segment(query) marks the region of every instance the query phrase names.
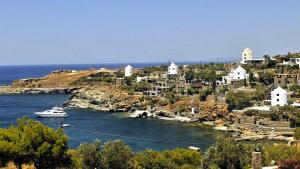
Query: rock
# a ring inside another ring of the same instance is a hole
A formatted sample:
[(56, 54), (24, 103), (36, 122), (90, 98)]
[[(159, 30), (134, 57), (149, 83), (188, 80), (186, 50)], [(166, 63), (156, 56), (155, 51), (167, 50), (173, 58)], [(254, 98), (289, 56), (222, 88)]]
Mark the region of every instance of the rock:
[(78, 88), (73, 87), (71, 88), (18, 88), (10, 86), (5, 86), (7, 87), (0, 87), (0, 94), (71, 94), (75, 92)]
[(82, 108), (93, 109), (99, 111), (110, 111), (112, 112), (121, 111), (138, 110), (140, 106), (141, 107), (142, 107), (140, 102), (138, 101), (139, 97), (134, 95), (127, 95), (129, 94), (125, 92), (121, 90), (120, 90), (114, 86), (96, 86), (98, 87), (88, 88), (83, 88), (79, 90), (71, 96), (69, 100), (65, 105), (65, 106), (69, 107), (78, 108)]

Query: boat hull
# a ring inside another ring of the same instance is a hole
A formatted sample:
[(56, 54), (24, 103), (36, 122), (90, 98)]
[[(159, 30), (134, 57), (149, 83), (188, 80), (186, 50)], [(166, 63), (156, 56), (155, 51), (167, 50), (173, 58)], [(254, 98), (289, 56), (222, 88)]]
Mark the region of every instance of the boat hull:
[(53, 114), (39, 113), (33, 113), (38, 117), (53, 118), (64, 118), (70, 116), (65, 113)]

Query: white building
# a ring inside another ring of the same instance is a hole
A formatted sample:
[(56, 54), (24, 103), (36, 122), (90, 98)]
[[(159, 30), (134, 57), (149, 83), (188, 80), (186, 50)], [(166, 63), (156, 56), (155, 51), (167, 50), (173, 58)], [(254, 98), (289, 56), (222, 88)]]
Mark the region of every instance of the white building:
[(168, 75), (177, 75), (178, 71), (178, 69), (177, 65), (173, 62), (173, 64), (172, 62), (168, 68)]
[(231, 70), (231, 72), (227, 75), (229, 76), (223, 76), (222, 78), (222, 82), (224, 83), (231, 84), (232, 81), (235, 81), (247, 79), (248, 77), (247, 71), (244, 69), (239, 65), (236, 69)]
[(249, 48), (245, 48), (242, 52), (242, 59), (241, 63), (244, 64), (248, 63), (246, 62), (248, 61), (252, 61), (253, 59), (253, 53), (251, 49)]
[(280, 105), (278, 106), (283, 106), (288, 104), (287, 101), (287, 91), (283, 89), (280, 86), (278, 87), (274, 90), (271, 93), (271, 106), (275, 106)]
[(133, 72), (133, 67), (131, 65), (127, 65), (125, 68), (125, 77), (129, 77), (132, 76)]
[(300, 69), (300, 58), (290, 58), (290, 63), (293, 63), (298, 65)]
[(147, 81), (148, 77), (149, 76), (141, 77), (137, 76), (136, 80), (137, 78), (137, 82), (146, 81)]

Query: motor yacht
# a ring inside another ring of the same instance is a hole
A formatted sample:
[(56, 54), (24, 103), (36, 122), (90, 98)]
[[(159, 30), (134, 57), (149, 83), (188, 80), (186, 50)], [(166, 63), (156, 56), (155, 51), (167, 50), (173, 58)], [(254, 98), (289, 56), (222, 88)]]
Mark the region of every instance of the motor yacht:
[(64, 110), (64, 109), (60, 107), (53, 107), (52, 109), (41, 112), (34, 112), (36, 113), (33, 113), (39, 117), (48, 117), (46, 118), (53, 117), (66, 117), (70, 116), (68, 115), (67, 114)]

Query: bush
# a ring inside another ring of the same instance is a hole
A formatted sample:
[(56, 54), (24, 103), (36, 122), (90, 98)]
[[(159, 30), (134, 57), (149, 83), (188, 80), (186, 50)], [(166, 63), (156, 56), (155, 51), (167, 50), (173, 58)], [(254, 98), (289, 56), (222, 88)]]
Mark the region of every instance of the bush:
[(300, 159), (300, 153), (297, 147), (289, 147), (288, 145), (280, 144), (279, 145), (265, 146), (264, 145), (263, 152), (263, 156), (265, 160), (265, 165), (269, 165), (272, 160), (279, 162), (288, 159)]
[(139, 83), (135, 83), (133, 86), (133, 90), (137, 92), (141, 92), (149, 90), (152, 88), (151, 84), (145, 82), (141, 82)]
[(109, 142), (104, 145), (102, 150), (101, 153), (102, 162), (103, 166), (102, 168), (105, 169), (129, 169), (133, 168), (133, 157), (134, 155), (130, 147), (123, 142), (118, 140), (117, 141)]
[(300, 161), (298, 160), (285, 160), (281, 162), (278, 168), (281, 169), (300, 169)]
[(73, 156), (72, 158), (74, 163), (77, 163), (76, 168), (91, 169), (95, 168), (104, 169), (129, 169), (133, 168), (133, 158), (134, 154), (129, 146), (127, 146), (124, 142), (120, 141), (107, 142), (107, 143), (103, 145), (102, 146), (100, 141), (97, 140), (93, 143), (85, 143), (80, 145), (76, 151), (75, 156), (73, 152)]
[(296, 140), (300, 140), (300, 128), (299, 127), (295, 129), (294, 132), (294, 137)]
[(78, 163), (82, 165), (81, 166), (77, 166), (77, 168), (89, 169), (90, 168), (99, 168), (102, 166), (101, 159), (101, 152), (100, 154), (101, 146), (101, 142), (98, 140), (97, 140), (93, 143), (85, 143), (80, 145), (77, 150), (79, 156), (80, 162)]
[(215, 91), (211, 88), (206, 88), (201, 90), (200, 89), (199, 96), (199, 97), (201, 101), (205, 101), (207, 96), (208, 95), (213, 93)]
[(232, 109), (237, 109), (239, 110), (248, 107), (252, 105), (251, 100), (252, 99), (250, 94), (245, 92), (239, 91), (235, 92), (231, 91), (229, 91), (226, 96), (226, 103), (227, 101), (229, 111), (234, 110)]
[(237, 142), (233, 140), (221, 137), (222, 138), (218, 138), (216, 144), (208, 149), (205, 154), (202, 163), (202, 168), (210, 168), (210, 166), (214, 166), (215, 168), (230, 169), (237, 169), (246, 168), (251, 162), (251, 153), (253, 149), (253, 147), (248, 146), (239, 142)]
[(202, 154), (194, 150), (184, 149), (180, 148), (176, 148), (178, 149), (164, 151), (162, 152), (158, 152), (151, 150), (146, 150), (137, 154), (135, 157), (136, 164), (137, 164), (136, 168), (151, 169), (195, 169), (200, 167), (201, 166)]

